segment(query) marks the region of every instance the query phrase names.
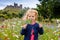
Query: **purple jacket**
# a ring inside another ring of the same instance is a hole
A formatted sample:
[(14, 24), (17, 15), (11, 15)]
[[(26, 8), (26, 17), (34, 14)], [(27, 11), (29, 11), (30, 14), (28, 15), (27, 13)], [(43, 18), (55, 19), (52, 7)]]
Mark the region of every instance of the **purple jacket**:
[(35, 25), (27, 24), (27, 25), (26, 29), (23, 29), (22, 27), (21, 34), (24, 35), (24, 40), (30, 40), (31, 33), (32, 27), (34, 31), (34, 37), (35, 35), (34, 40), (38, 40), (38, 32), (41, 36), (43, 33), (44, 32), (42, 27), (40, 28), (38, 23), (33, 24)]

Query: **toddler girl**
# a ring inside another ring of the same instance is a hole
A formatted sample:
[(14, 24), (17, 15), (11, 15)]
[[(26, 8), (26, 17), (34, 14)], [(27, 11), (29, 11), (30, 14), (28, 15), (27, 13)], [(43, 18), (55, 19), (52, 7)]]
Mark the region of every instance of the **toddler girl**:
[(24, 17), (23, 16), (23, 20), (27, 20), (27, 19), (31, 20), (31, 21), (30, 25), (29, 23), (22, 26), (21, 34), (24, 35), (24, 40), (38, 40), (38, 33), (41, 34), (43, 34), (43, 29), (42, 24), (40, 24), (36, 22), (38, 17), (38, 12), (37, 11), (33, 9), (29, 9), (26, 13)]

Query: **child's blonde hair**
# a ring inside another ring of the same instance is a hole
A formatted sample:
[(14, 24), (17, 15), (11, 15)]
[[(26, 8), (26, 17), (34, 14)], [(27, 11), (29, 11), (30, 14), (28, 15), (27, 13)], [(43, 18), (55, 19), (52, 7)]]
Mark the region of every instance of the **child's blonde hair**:
[(28, 19), (28, 15), (33, 12), (34, 14), (35, 12), (36, 19), (37, 21), (38, 16), (38, 12), (37, 11), (33, 9), (31, 9), (27, 10), (27, 11), (22, 18), (23, 20), (27, 20)]

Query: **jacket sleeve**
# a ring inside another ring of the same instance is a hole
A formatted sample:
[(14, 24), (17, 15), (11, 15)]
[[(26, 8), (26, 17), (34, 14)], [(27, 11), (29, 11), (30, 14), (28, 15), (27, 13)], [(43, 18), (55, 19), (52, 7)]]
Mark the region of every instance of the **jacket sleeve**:
[(21, 35), (25, 35), (26, 33), (26, 29), (22, 28), (21, 33), (20, 31)]
[(38, 31), (41, 36), (44, 32), (43, 27), (39, 28), (41, 27), (38, 27)]

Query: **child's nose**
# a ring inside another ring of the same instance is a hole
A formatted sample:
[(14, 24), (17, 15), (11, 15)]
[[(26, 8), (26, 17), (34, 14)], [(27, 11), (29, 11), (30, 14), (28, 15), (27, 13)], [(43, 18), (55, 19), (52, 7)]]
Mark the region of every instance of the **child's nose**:
[(30, 21), (32, 18), (33, 17), (30, 17)]

